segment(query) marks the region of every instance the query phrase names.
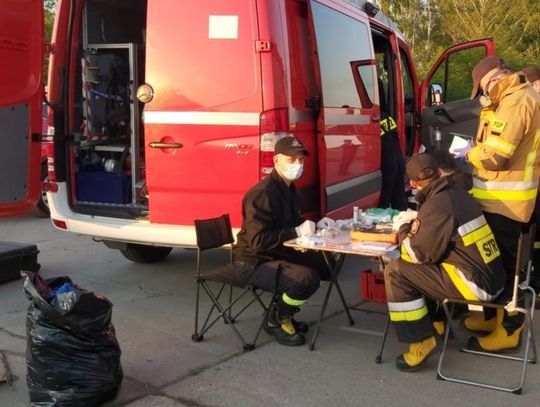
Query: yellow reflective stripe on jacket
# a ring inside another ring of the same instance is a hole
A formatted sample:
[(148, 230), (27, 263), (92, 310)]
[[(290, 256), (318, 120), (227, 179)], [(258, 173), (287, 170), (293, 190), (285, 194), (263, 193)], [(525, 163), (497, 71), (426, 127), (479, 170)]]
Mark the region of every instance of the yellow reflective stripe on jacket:
[(535, 165), (538, 145), (540, 140), (540, 128), (535, 133), (533, 143), (531, 149), (527, 155), (525, 171), (524, 181), (531, 181), (533, 178), (533, 172)]
[(488, 224), (485, 224), (485, 225), (467, 234), (462, 236), (462, 239), (465, 246), (468, 246), (492, 234), (492, 232)]
[(514, 152), (516, 148), (515, 145), (497, 137), (498, 136), (488, 136), (484, 144), (485, 145), (490, 147), (506, 156), (511, 156)]
[(306, 301), (307, 300), (297, 300), (292, 298), (287, 295), (287, 293), (283, 293), (282, 296), (282, 298), (283, 302), (289, 305), (294, 306), (299, 306), (303, 305)]
[(442, 267), (447, 273), (457, 289), (466, 300), (478, 301), (478, 298), (461, 278), (457, 272), (457, 268), (453, 265), (446, 263), (442, 263)]
[(534, 243), (534, 249), (540, 249), (540, 242), (536, 241)]
[(410, 238), (408, 237), (402, 241), (401, 248), (401, 258), (406, 261), (408, 262), (417, 264), (420, 263), (410, 245)]
[(480, 119), (485, 121), (488, 123), (490, 123), (495, 117), (495, 112), (491, 110), (485, 109), (483, 109), (480, 114)]
[(475, 198), (480, 199), (490, 200), (507, 201), (524, 201), (535, 200), (537, 193), (537, 189), (528, 190), (524, 191), (508, 190), (485, 190), (473, 187), (471, 193)]
[(388, 307), (390, 318), (393, 322), (408, 321), (416, 321), (421, 319), (428, 314), (428, 310), (424, 298), (420, 298), (415, 300), (406, 302), (388, 302)]

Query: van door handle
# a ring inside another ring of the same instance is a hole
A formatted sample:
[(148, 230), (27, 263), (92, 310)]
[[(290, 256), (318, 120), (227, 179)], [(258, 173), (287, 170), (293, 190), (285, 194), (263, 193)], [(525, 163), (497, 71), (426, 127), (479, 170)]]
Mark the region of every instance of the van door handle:
[(150, 148), (161, 148), (159, 149), (173, 148), (177, 149), (178, 148), (182, 148), (183, 146), (183, 144), (179, 143), (174, 143), (154, 142), (150, 142), (149, 145)]

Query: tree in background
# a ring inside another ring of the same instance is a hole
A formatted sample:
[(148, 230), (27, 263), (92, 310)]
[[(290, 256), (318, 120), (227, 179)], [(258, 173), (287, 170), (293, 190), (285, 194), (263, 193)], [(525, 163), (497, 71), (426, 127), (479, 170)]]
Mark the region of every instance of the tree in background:
[[(504, 58), (516, 71), (526, 65), (540, 64), (540, 0), (515, 0), (511, 2), (504, 0), (380, 0), (381, 8), (400, 28), (412, 49), (419, 77), (423, 77), (444, 49), (454, 44), (482, 38), (493, 37), (495, 41), (497, 54)], [(470, 68), (466, 67), (464, 72)]]
[[(44, 0), (44, 16), (45, 42), (50, 44), (51, 40), (52, 32), (57, 2), (59, 0)], [(45, 58), (43, 70), (43, 77), (46, 83), (48, 76), (49, 55), (46, 55)]]

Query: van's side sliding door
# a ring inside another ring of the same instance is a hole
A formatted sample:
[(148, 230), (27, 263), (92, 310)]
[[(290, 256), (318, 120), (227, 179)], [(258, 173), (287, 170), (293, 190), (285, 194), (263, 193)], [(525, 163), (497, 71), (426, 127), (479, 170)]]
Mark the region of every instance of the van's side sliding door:
[[(473, 100), (469, 99), (472, 87), (471, 72), (475, 65), (483, 58), (494, 54), (494, 46), (492, 41), (488, 39), (474, 41), (457, 45), (448, 49), (442, 54), (429, 72), (421, 85), (420, 98), (420, 108), (422, 112), (422, 142), (428, 152), (438, 149), (447, 151), (455, 135), (474, 137), (477, 129), (480, 110), (480, 106), (477, 99)], [(435, 136), (438, 132), (440, 137)]]
[(350, 218), (352, 204), (364, 207), (377, 205), (381, 183), (380, 162), (379, 107), (375, 100), (376, 73), (372, 42), (367, 18), (359, 11), (321, 0), (310, 2), (310, 22), (313, 35), (312, 41), (314, 64), (318, 73), (321, 90), (321, 103), (318, 121), (318, 137), (319, 163), (321, 182), (321, 215), (329, 214), (333, 217)]
[(43, 24), (43, 0), (3, 0), (0, 9), (0, 71), (0, 143), (0, 216), (9, 216), (23, 214), (31, 210), (37, 201), (40, 193), (40, 165), (41, 106), (43, 94), (42, 72), (44, 48)]

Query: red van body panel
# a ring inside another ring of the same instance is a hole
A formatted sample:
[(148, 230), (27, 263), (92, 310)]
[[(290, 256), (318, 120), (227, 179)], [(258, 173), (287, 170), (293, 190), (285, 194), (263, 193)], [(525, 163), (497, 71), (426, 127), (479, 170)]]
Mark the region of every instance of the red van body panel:
[[(263, 109), (260, 53), (256, 51), (254, 40), (258, 37), (257, 1), (219, 2), (205, 0), (194, 2), (180, 2), (173, 0), (161, 0), (148, 2), (147, 28), (146, 83), (154, 88), (154, 98), (144, 109), (146, 177), (149, 199), (149, 220), (154, 223), (177, 224), (192, 224), (194, 219), (217, 216), (230, 212), (233, 224), (238, 225), (240, 220), (241, 197), (246, 190), (258, 181), (258, 154), (259, 114)], [(182, 148), (172, 149), (151, 148), (151, 142), (180, 143)], [(181, 14), (182, 24), (177, 23)]]

